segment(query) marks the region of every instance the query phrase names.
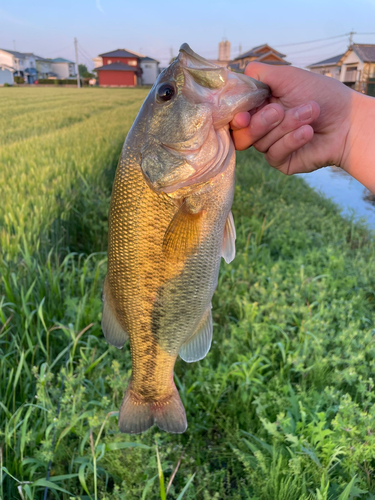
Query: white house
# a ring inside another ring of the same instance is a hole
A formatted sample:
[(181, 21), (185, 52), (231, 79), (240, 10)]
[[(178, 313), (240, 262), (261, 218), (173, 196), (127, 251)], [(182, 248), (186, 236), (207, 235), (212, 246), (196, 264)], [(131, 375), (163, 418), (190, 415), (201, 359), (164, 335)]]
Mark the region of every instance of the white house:
[(310, 71), (333, 77), (337, 79), (346, 85), (362, 93), (368, 93), (369, 89), (369, 85), (373, 85), (372, 81), (375, 79), (375, 44), (352, 44), (345, 53), (311, 65), (307, 67)]
[(375, 78), (375, 44), (353, 44), (348, 49), (339, 62), (340, 67), (341, 65), (340, 81), (351, 87), (358, 91), (366, 93), (368, 82), (370, 78)]
[(14, 76), (20, 76), (24, 78), (27, 83), (32, 83), (36, 80), (37, 76), (36, 61), (38, 57), (31, 53), (22, 53), (17, 51), (13, 51), (4, 49), (0, 49), (0, 65), (4, 65), (8, 67), (13, 69)]
[(140, 64), (142, 71), (142, 85), (153, 85), (157, 78), (159, 74), (159, 61), (146, 56), (141, 59)]
[(57, 78), (62, 79), (67, 79), (71, 77), (76, 77), (75, 63), (66, 59), (60, 57), (51, 60), (52, 64), (52, 70), (57, 76)]
[(0, 63), (0, 85), (8, 84), (12, 85), (14, 83), (13, 72), (14, 74), (13, 68), (6, 65)]

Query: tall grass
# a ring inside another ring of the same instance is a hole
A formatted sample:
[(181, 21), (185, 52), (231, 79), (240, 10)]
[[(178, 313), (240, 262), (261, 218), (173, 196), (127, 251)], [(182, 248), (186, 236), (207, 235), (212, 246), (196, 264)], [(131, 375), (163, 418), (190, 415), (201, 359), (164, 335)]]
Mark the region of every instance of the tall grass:
[[(23, 230), (6, 226), (0, 277), (0, 499), (42, 499), (47, 490), (47, 498), (118, 500), (160, 499), (344, 500), (356, 498), (375, 499), (374, 323), (375, 267), (373, 235), (364, 226), (342, 218), (333, 204), (316, 194), (299, 179), (285, 177), (266, 166), (262, 158), (252, 152), (239, 153), (234, 211), (237, 233), (237, 257), (229, 266), (223, 263), (213, 304), (214, 340), (210, 353), (203, 361), (189, 365), (180, 360), (176, 364), (176, 383), (187, 411), (189, 428), (184, 435), (168, 435), (154, 428), (141, 436), (120, 435), (117, 428), (117, 413), (131, 370), (129, 347), (120, 351), (107, 345), (100, 330), (101, 288), (106, 269), (106, 217), (114, 168), (126, 129), (125, 125), (111, 149), (110, 142), (128, 107), (120, 104), (120, 110), (93, 112), (85, 120), (33, 138), (39, 155), (49, 155), (50, 163), (41, 163), (40, 176), (46, 182), (53, 202), (44, 204), (36, 188), (30, 189), (2, 166), (0, 172), (23, 189), (24, 214), (8, 185), (7, 205), (0, 208), (20, 217)], [(45, 99), (49, 106), (66, 108), (60, 92), (72, 97), (72, 89), (34, 89), (31, 98), (24, 89), (3, 89), (25, 93), (24, 108), (33, 108), (33, 98)], [(133, 114), (142, 99), (137, 91), (108, 91), (102, 94), (109, 100), (135, 99), (127, 105)], [(17, 158), (24, 170), (26, 159), (9, 142), (8, 159)], [(89, 104), (96, 91), (87, 88), (73, 98)], [(27, 215), (30, 202), (41, 209), (36, 216), (44, 231)], [(69, 166), (70, 158), (76, 158), (75, 168)], [(62, 156), (61, 143), (70, 151)], [(47, 136), (57, 145), (51, 148)], [(43, 170), (53, 167), (49, 176)]]

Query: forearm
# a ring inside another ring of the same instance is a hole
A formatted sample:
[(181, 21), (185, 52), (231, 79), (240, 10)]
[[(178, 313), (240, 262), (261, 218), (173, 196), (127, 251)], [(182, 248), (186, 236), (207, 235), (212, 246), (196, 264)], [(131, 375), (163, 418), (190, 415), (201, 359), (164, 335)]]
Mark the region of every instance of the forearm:
[(371, 191), (375, 193), (375, 98), (369, 97), (359, 93), (355, 93), (352, 98), (351, 119), (350, 129), (347, 137), (341, 164), (341, 167), (365, 186)]

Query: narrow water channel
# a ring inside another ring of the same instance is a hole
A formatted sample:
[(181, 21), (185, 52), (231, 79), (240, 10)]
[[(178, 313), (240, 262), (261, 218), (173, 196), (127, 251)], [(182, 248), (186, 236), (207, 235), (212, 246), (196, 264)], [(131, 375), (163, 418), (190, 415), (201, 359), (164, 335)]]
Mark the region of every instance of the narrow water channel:
[(303, 178), (308, 184), (316, 190), (332, 200), (341, 207), (343, 216), (354, 216), (354, 220), (365, 219), (368, 225), (371, 229), (375, 229), (375, 197), (372, 193), (356, 180), (339, 168), (335, 167), (326, 167), (309, 174), (299, 174), (298, 176)]

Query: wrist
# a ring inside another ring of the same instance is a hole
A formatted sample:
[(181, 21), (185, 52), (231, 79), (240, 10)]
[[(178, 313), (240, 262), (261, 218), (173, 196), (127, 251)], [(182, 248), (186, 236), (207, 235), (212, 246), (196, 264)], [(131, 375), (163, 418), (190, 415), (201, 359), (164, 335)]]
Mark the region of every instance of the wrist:
[(375, 98), (364, 95), (354, 91), (353, 93), (349, 118), (350, 124), (346, 138), (344, 148), (341, 164), (340, 166), (348, 173), (355, 178), (370, 190), (375, 193)]

